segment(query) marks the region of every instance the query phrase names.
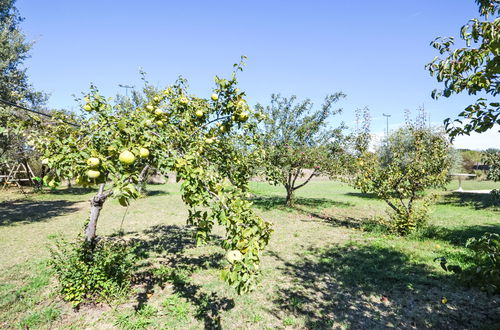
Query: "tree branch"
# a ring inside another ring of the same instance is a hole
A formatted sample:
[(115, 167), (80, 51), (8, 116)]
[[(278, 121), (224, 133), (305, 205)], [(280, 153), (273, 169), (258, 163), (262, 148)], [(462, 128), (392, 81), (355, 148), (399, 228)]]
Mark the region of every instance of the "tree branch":
[(306, 181), (299, 185), (295, 187), (293, 187), (293, 190), (296, 190), (306, 185), (312, 178), (312, 177), (316, 175), (317, 170), (315, 168), (313, 172)]

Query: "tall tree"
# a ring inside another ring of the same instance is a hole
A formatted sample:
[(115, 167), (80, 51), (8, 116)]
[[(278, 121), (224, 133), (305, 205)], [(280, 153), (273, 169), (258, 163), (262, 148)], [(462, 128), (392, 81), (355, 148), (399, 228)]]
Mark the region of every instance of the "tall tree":
[(341, 109), (333, 109), (335, 103), (346, 96), (340, 92), (326, 97), (322, 107), (314, 111), (312, 102), (308, 99), (296, 103), (296, 95), (288, 98), (273, 94), (270, 105), (265, 107), (259, 104), (255, 107), (260, 111), (266, 114), (267, 120), (261, 128), (261, 133), (264, 140), (264, 160), (263, 165), (267, 179), (271, 183), (284, 185), (287, 193), (286, 204), (292, 207), (294, 200), (294, 194), (296, 190), (306, 185), (314, 176), (322, 173), (331, 175), (338, 167), (337, 156), (341, 154), (341, 142), (344, 125), (342, 124), (337, 128), (328, 128), (328, 122), (332, 116), (341, 112)]
[[(33, 43), (26, 41), (26, 37), (19, 28), (19, 24), (23, 19), (15, 6), (15, 0), (0, 0), (0, 100), (32, 107), (37, 107), (43, 104), (47, 96), (43, 93), (35, 91), (29, 81), (24, 62), (29, 56), (29, 52)], [(21, 113), (0, 101), (0, 160), (10, 159), (25, 160), (30, 157), (24, 152), (26, 151), (24, 139), (18, 130), (8, 123), (17, 122), (18, 120), (27, 118), (25, 113)]]
[(15, 0), (0, 0), (0, 95), (0, 99), (11, 102), (28, 102), (30, 106), (37, 105), (45, 99), (44, 93), (35, 92), (29, 81), (24, 62), (29, 56), (29, 51), (34, 43), (26, 41), (26, 37), (20, 29), (18, 24), (24, 20), (15, 6)]
[[(436, 56), (433, 61), (426, 65), (426, 69), (441, 82), (445, 85), (443, 90), (434, 90), (431, 96), (435, 99), (442, 95), (446, 97), (463, 92), (473, 95), (480, 93), (495, 97), (500, 91), (499, 79), (500, 75), (500, 18), (496, 17), (500, 12), (500, 2), (496, 0), (475, 0), (479, 7), (479, 13), (485, 20), (472, 19), (461, 28), (460, 37), (465, 43), (465, 47), (453, 49), (455, 43), (453, 37), (443, 38), (439, 37), (430, 43), (444, 57)], [(492, 128), (496, 124), (500, 124), (500, 103), (496, 100), (490, 102), (481, 96), (475, 103), (468, 106), (457, 116), (462, 119), (457, 119), (453, 121), (449, 118), (445, 120), (446, 128), (451, 137), (464, 134), (469, 134), (474, 131), (480, 133)], [(490, 15), (494, 18), (489, 19)]]

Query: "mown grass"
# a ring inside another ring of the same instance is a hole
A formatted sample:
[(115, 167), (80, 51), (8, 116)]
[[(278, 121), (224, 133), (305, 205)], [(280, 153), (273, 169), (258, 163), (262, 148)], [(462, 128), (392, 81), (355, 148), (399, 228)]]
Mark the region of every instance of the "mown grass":
[[(373, 217), (384, 214), (386, 206), (382, 201), (354, 190), (343, 183), (320, 181), (311, 183), (298, 191), (295, 208), (284, 207), (284, 189), (262, 183), (251, 183), (255, 211), (274, 223), (275, 232), (262, 259), (263, 276), (259, 287), (250, 294), (239, 296), (219, 278), (219, 270), (225, 263), (222, 250), (216, 244), (202, 247), (193, 246), (192, 230), (184, 226), (187, 212), (181, 201), (177, 185), (150, 186), (149, 196), (134, 202), (127, 211), (115, 201), (105, 204), (98, 226), (99, 235), (115, 235), (121, 226), (126, 238), (137, 242), (142, 260), (133, 280), (134, 288), (128, 299), (116, 301), (110, 305), (84, 306), (75, 312), (57, 295), (57, 285), (45, 263), (49, 238), (58, 233), (70, 238), (80, 233), (88, 211), (87, 201), (93, 192), (79, 189), (59, 190), (39, 195), (17, 196), (13, 193), (0, 195), (0, 250), (0, 328), (111, 328), (130, 329), (153, 328), (184, 329), (215, 328), (233, 329), (298, 328), (455, 328), (490, 328), (499, 322), (499, 297), (488, 296), (474, 287), (467, 287), (433, 261), (437, 257), (446, 256), (450, 262), (466, 267), (471, 263), (464, 245), (467, 238), (481, 235), (486, 231), (500, 232), (500, 206), (487, 195), (466, 195), (443, 191), (435, 191), (439, 196), (428, 228), (405, 238), (388, 235), (370, 224)], [(497, 183), (465, 181), (463, 187), (468, 190), (500, 188)], [(215, 228), (213, 241), (217, 242), (225, 234), (221, 228)], [(457, 189), (457, 182), (448, 184), (448, 190)], [(448, 303), (441, 303), (444, 296)]]

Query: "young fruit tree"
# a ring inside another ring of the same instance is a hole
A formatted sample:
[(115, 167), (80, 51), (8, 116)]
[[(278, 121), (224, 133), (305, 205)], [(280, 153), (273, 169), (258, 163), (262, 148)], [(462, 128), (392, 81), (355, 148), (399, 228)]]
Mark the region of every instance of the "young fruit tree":
[[(465, 92), (471, 95), (482, 94), (489, 95), (495, 98), (500, 92), (499, 76), (500, 72), (500, 17), (500, 2), (496, 0), (477, 0), (480, 14), (485, 20), (472, 19), (460, 29), (460, 37), (465, 43), (465, 47), (453, 49), (455, 42), (453, 37), (446, 38), (438, 37), (430, 44), (445, 57), (436, 56), (433, 61), (426, 65), (426, 69), (440, 82), (444, 82), (444, 89), (432, 91), (432, 97), (437, 98), (441, 96), (449, 97), (453, 94)], [(445, 120), (447, 130), (452, 138), (457, 135), (475, 132), (480, 133), (492, 128), (500, 123), (500, 103), (498, 99), (491, 102), (481, 96), (475, 103), (468, 106), (459, 114), (460, 119), (451, 122), (449, 118)]]
[(425, 126), (425, 122), (413, 122), (408, 119), (405, 125), (388, 136), (375, 152), (365, 151), (358, 157), (357, 162), (358, 171), (353, 181), (354, 186), (364, 193), (372, 193), (386, 202), (389, 207), (388, 213), (390, 221), (386, 223), (392, 232), (405, 235), (424, 225), (427, 221), (431, 199), (425, 196), (425, 190), (432, 187), (442, 187), (448, 180), (449, 171), (452, 161), (449, 142), (443, 132)]
[[(286, 205), (291, 207), (294, 203), (294, 194), (296, 190), (306, 185), (315, 176), (321, 174), (333, 175), (338, 172), (341, 167), (338, 156), (342, 154), (343, 124), (333, 129), (328, 127), (328, 121), (335, 115), (341, 113), (341, 109), (333, 109), (334, 104), (346, 96), (340, 92), (326, 97), (322, 107), (313, 111), (313, 103), (308, 99), (297, 103), (295, 96), (288, 98), (273, 94), (270, 105), (265, 107), (259, 104), (255, 107), (268, 117), (260, 127), (260, 131), (264, 149), (263, 162), (262, 166), (268, 181), (274, 184), (279, 184), (284, 186), (286, 190)], [(309, 170), (307, 176), (305, 170)]]
[(246, 130), (245, 121), (255, 113), (245, 104), (244, 93), (237, 88), (236, 72), (242, 68), (240, 63), (229, 80), (215, 77), (216, 86), (211, 97), (207, 99), (189, 95), (183, 79), (162, 91), (147, 85), (143, 92), (143, 101), (133, 107), (120, 106), (101, 96), (95, 86), (84, 98), (82, 108), (86, 113), (78, 121), (77, 128), (60, 121), (55, 125), (46, 125), (44, 129), (31, 131), (33, 144), (43, 155), (51, 171), (43, 180), (56, 187), (63, 178), (76, 178), (76, 183), (88, 187), (98, 186), (97, 193), (90, 201), (90, 215), (85, 230), (85, 239), (89, 246), (95, 246), (99, 215), (106, 201), (111, 197), (116, 198), (124, 207), (139, 196), (139, 191), (148, 170), (153, 168), (162, 173), (175, 172), (178, 180), (182, 180), (181, 191), (183, 200), (189, 208), (188, 224), (196, 227), (196, 240), (198, 244), (205, 243), (215, 223), (225, 226), (226, 236), (222, 245), (227, 251), (228, 266), (222, 273), (224, 279), (242, 293), (251, 289), (259, 274), (260, 253), (266, 246), (272, 231), (270, 223), (263, 220), (252, 211), (250, 202), (246, 200), (242, 186), (231, 185), (219, 168), (224, 159), (218, 150), (231, 129)]

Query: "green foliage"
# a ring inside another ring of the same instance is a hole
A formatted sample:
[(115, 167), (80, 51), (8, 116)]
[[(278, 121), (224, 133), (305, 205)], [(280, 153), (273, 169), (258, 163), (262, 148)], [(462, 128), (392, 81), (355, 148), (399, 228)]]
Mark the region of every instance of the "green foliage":
[(419, 200), (414, 201), (409, 211), (408, 206), (403, 203), (393, 203), (395, 209), (392, 208), (388, 210), (388, 213), (390, 221), (386, 225), (388, 226), (389, 230), (400, 235), (406, 235), (416, 230), (424, 227), (428, 223), (430, 216), (430, 207), (434, 198), (431, 196), (427, 196)]
[(500, 293), (500, 235), (493, 233), (487, 233), (478, 239), (474, 238), (470, 238), (466, 243), (466, 247), (472, 250), (474, 254), (474, 262), (476, 266), (476, 269), (471, 270), (473, 277), (479, 280), (482, 288), (486, 291), (492, 293)]
[(471, 260), (472, 266), (464, 269), (456, 265), (449, 265), (445, 257), (441, 257), (434, 259), (440, 261), (441, 266), (444, 270), (458, 274), (462, 280), (472, 285), (479, 286), (483, 290), (491, 294), (496, 294), (500, 293), (500, 235), (496, 233), (487, 233), (478, 238), (469, 238), (465, 245), (470, 251), (472, 256)]
[(18, 325), (21, 328), (26, 329), (35, 328), (39, 328), (44, 325), (50, 325), (51, 323), (59, 318), (61, 314), (61, 310), (53, 306), (49, 306), (40, 311), (34, 311), (20, 321)]
[[(441, 90), (434, 90), (432, 94), (433, 99), (442, 95), (446, 97), (463, 92), (473, 95), (483, 93), (495, 97), (500, 91), (499, 79), (500, 65), (500, 18), (496, 17), (500, 12), (500, 3), (496, 0), (479, 0), (480, 15), (486, 17), (485, 22), (477, 19), (472, 19), (461, 28), (460, 37), (466, 43), (466, 47), (453, 49), (454, 41), (452, 37), (446, 38), (438, 37), (431, 44), (444, 58), (436, 56), (433, 61), (426, 65), (426, 69), (440, 82), (444, 82), (445, 88)], [(458, 116), (466, 120), (465, 124), (460, 118), (453, 122), (448, 118), (445, 122), (449, 135), (453, 137), (459, 134), (468, 134), (474, 131), (480, 133), (492, 128), (496, 124), (500, 124), (500, 102), (489, 102), (484, 98), (479, 98), (476, 103), (469, 105)], [(494, 20), (487, 20), (490, 13)]]
[(163, 300), (162, 306), (169, 315), (174, 317), (175, 319), (179, 321), (183, 320), (187, 320), (188, 316), (190, 313), (190, 304), (184, 300), (180, 298), (178, 294), (172, 294)]
[[(19, 23), (23, 20), (15, 6), (15, 0), (0, 0), (0, 43), (1, 47), (0, 56), (0, 99), (9, 102), (36, 107), (44, 103), (46, 99), (46, 95), (35, 91), (29, 82), (25, 68), (23, 66), (24, 61), (29, 57), (29, 52), (32, 46), (32, 42), (27, 42), (25, 36), (19, 28)], [(17, 121), (29, 118), (25, 113), (17, 113), (13, 112), (14, 109), (0, 102), (0, 161), (28, 159), (30, 155), (30, 151), (25, 149), (25, 142), (21, 131), (14, 125)]]
[(0, 0), (0, 43), (2, 51), (0, 53), (0, 99), (12, 102), (26, 101), (33, 105), (38, 104), (44, 100), (44, 95), (34, 91), (32, 87), (29, 83), (25, 68), (23, 67), (23, 63), (29, 56), (29, 52), (32, 46), (32, 42), (27, 42), (25, 36), (19, 28), (19, 24), (23, 19), (15, 6), (15, 0)]
[[(497, 149), (489, 149), (484, 153), (483, 160), (484, 164), (490, 166), (487, 174), (487, 180), (500, 181), (500, 151)], [(500, 199), (500, 189), (495, 189), (490, 193), (496, 198)]]
[(499, 150), (491, 149), (493, 150), (488, 150), (484, 153), (483, 160), (484, 163), (489, 166), (489, 170), (487, 175), (487, 179), (490, 180), (496, 181), (500, 181), (500, 152)]
[[(313, 110), (313, 103), (308, 99), (296, 103), (296, 95), (288, 98), (273, 94), (270, 105), (265, 107), (258, 104), (257, 109), (264, 113), (267, 118), (260, 128), (262, 138), (263, 158), (263, 165), (266, 178), (270, 183), (283, 185), (287, 191), (286, 205), (293, 205), (293, 192), (304, 186), (316, 175), (325, 174), (331, 175), (338, 174), (341, 168), (342, 142), (343, 138), (342, 131), (344, 127), (343, 122), (338, 128), (332, 129), (328, 127), (328, 121), (335, 115), (340, 113), (342, 109), (332, 110), (334, 104), (346, 96), (340, 92), (326, 97), (322, 107), (317, 110)], [(305, 176), (305, 169), (312, 170), (303, 183), (296, 182)]]
[(85, 301), (109, 301), (127, 292), (129, 288), (129, 278), (134, 267), (135, 259), (132, 248), (122, 243), (101, 240), (92, 248), (88, 242), (80, 240), (71, 243), (61, 239), (56, 239), (55, 244), (51, 251), (50, 265), (54, 270), (60, 284), (64, 300), (71, 302), (75, 308)]
[(150, 327), (153, 323), (152, 317), (156, 315), (158, 311), (157, 312), (156, 308), (150, 305), (144, 305), (140, 310), (134, 311), (119, 314), (116, 319), (115, 325), (122, 329), (132, 330), (139, 329), (146, 329)]
[[(30, 126), (26, 128), (32, 144), (47, 160), (50, 171), (43, 179), (50, 186), (57, 186), (63, 179), (76, 177), (76, 183), (88, 187), (99, 185), (99, 192), (93, 199), (94, 210), (102, 206), (109, 196), (116, 197), (123, 207), (140, 196), (139, 191), (148, 169), (154, 169), (164, 174), (174, 171), (178, 180), (183, 182), (181, 187), (182, 199), (189, 208), (188, 224), (197, 226), (196, 242), (201, 245), (208, 240), (214, 224), (225, 226), (226, 236), (223, 247), (229, 251), (238, 250), (243, 255), (243, 259), (229, 266), (223, 277), (241, 293), (248, 291), (257, 280), (260, 260), (259, 254), (266, 246), (272, 231), (270, 223), (257, 216), (251, 209), (251, 203), (247, 201), (246, 188), (252, 166), (247, 166), (246, 157), (255, 150), (241, 152), (230, 149), (233, 143), (247, 144), (252, 142), (245, 139), (246, 133), (252, 130), (261, 115), (249, 108), (244, 98), (245, 94), (237, 88), (236, 73), (242, 69), (239, 63), (229, 80), (216, 77), (213, 92), (218, 96), (207, 100), (189, 94), (185, 80), (180, 79), (174, 84), (162, 90), (146, 84), (140, 96), (128, 103), (122, 100), (114, 104), (99, 94), (95, 87), (83, 98), (82, 107), (84, 114), (77, 119), (78, 126), (69, 125), (66, 115), (60, 113), (57, 123), (34, 129)], [(88, 227), (95, 226), (97, 222), (94, 212)], [(94, 240), (92, 232), (87, 230), (87, 240)]]
[(449, 169), (451, 165), (450, 147), (446, 138), (442, 132), (425, 127), (425, 123), (408, 121), (405, 126), (392, 133), (379, 148), (376, 153), (366, 151), (357, 159), (358, 171), (352, 183), (356, 188), (360, 189), (365, 193), (374, 193), (389, 205), (389, 226), (394, 233), (405, 235), (422, 226), (427, 222), (431, 197), (423, 198), (425, 189), (432, 187), (441, 187), (447, 182)]

